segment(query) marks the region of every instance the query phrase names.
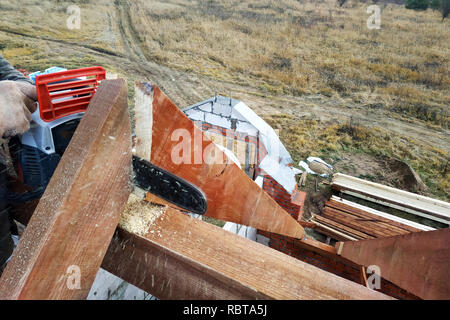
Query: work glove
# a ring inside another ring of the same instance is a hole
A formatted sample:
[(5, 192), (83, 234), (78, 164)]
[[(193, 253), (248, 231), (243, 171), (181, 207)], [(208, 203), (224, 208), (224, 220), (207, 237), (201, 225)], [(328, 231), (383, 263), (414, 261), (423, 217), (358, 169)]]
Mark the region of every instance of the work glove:
[(32, 113), (36, 110), (37, 95), (35, 86), (26, 82), (5, 80), (0, 82), (0, 137), (7, 138), (20, 134), (22, 134), (29, 129), (32, 117)]

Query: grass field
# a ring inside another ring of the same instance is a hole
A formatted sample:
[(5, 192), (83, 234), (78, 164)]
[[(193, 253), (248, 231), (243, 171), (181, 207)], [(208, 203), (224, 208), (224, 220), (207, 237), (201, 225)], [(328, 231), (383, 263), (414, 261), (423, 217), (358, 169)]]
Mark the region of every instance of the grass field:
[(341, 8), (335, 7), (335, 1), (294, 1), (290, 0), (272, 1), (263, 0), (237, 1), (200, 1), (191, 5), (189, 1), (168, 1), (163, 2), (139, 0), (131, 3), (130, 10), (135, 29), (149, 58), (169, 66), (226, 80), (248, 83), (272, 94), (302, 95), (319, 93), (330, 96), (353, 96), (355, 100), (361, 99), (361, 94), (372, 93), (379, 97), (379, 107), (410, 115), (437, 125), (448, 127), (448, 109), (450, 80), (449, 65), (449, 25), (440, 22), (439, 13), (431, 11), (420, 13), (395, 5), (387, 5), (382, 12), (382, 28), (378, 30), (367, 29), (366, 22), (369, 16), (365, 11), (368, 5), (352, 5)]
[[(400, 5), (378, 1), (381, 9), (381, 30), (371, 30), (366, 27), (368, 4), (350, 0), (341, 8), (333, 0), (311, 1), (277, 0), (211, 0), (195, 1), (179, 0), (157, 1), (134, 0), (66, 1), (0, 0), (0, 41), (3, 55), (18, 67), (33, 71), (56, 65), (72, 68), (99, 64), (127, 78), (132, 98), (132, 84), (135, 80), (148, 79), (155, 82), (181, 107), (200, 101), (212, 95), (215, 87), (225, 96), (232, 90), (234, 97), (241, 99), (280, 131), (280, 136), (296, 162), (310, 155), (317, 155), (337, 164), (344, 155), (366, 154), (375, 160), (380, 156), (395, 157), (408, 163), (417, 171), (429, 188), (427, 193), (448, 201), (450, 192), (450, 138), (449, 129), (450, 111), (450, 27), (448, 19), (442, 22), (439, 13), (431, 10), (420, 12), (409, 10)], [(81, 9), (81, 30), (70, 30), (66, 27), (67, 7), (75, 2)]]

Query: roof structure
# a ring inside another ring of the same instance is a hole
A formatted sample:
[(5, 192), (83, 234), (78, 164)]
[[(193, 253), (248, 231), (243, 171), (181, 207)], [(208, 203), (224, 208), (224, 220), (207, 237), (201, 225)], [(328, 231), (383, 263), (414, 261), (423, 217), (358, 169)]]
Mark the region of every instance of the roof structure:
[[(150, 162), (196, 185), (204, 192), (208, 202), (207, 216), (250, 226), (272, 235), (269, 248), (192, 217), (169, 205), (157, 219), (150, 221), (143, 235), (116, 223), (130, 193), (131, 132), (127, 102), (127, 88), (123, 80), (105, 80), (101, 85), (68, 148), (40, 202), (24, 233), (11, 261), (0, 278), (0, 298), (9, 299), (82, 299), (87, 297), (99, 267), (162, 299), (389, 299), (393, 297), (408, 298), (448, 298), (448, 244), (449, 230), (423, 231), (369, 240), (339, 242), (335, 247), (305, 237), (301, 221), (284, 210), (271, 197), (278, 188), (267, 188), (268, 192), (263, 191), (260, 186), (277, 184), (270, 175), (258, 176), (259, 186), (250, 180), (239, 166), (231, 163), (213, 164), (206, 161), (200, 165), (187, 162), (177, 164), (171, 161), (171, 151), (178, 142), (167, 138), (179, 127), (196, 136), (201, 131), (158, 87), (145, 83), (136, 83), (136, 131), (147, 136), (137, 135), (135, 148), (136, 156), (148, 156)], [(260, 145), (263, 136), (269, 155), (262, 160), (273, 160), (279, 168), (288, 168), (289, 153), (275, 159), (273, 148), (283, 149), (271, 143), (280, 139), (244, 104), (230, 100), (229, 118), (238, 131), (238, 116), (255, 128)], [(372, 266), (379, 266), (383, 273), (379, 292), (371, 288), (368, 276)], [(223, 152), (207, 138), (200, 150), (207, 156)], [(71, 275), (74, 266), (83, 271), (83, 281), (74, 286)], [(132, 204), (136, 213), (149, 208), (148, 203), (140, 199)], [(200, 115), (199, 110), (222, 118), (223, 113), (216, 113), (214, 101), (209, 112), (199, 109), (186, 110)], [(48, 224), (46, 211), (70, 213), (68, 221), (66, 215), (58, 215)], [(282, 253), (285, 246), (290, 249), (301, 248), (301, 252), (294, 256)], [(371, 220), (387, 219), (385, 214), (370, 212), (377, 216)], [(354, 216), (365, 218), (359, 210), (349, 209)], [(333, 208), (344, 209), (343, 204), (336, 200)], [(398, 218), (392, 226), (401, 227)], [(288, 200), (299, 196), (287, 194)], [(189, 154), (192, 158), (194, 152), (191, 147)], [(229, 127), (218, 127), (222, 132)], [(410, 269), (415, 262), (418, 267)], [(98, 211), (99, 202), (103, 210)]]

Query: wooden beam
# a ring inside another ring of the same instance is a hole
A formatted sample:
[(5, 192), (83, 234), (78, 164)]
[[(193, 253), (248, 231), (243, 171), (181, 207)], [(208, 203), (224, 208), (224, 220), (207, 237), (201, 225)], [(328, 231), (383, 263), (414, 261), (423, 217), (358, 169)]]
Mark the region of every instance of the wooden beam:
[(104, 80), (100, 85), (61, 160), (22, 237), (12, 259), (5, 270), (0, 280), (0, 299), (82, 299), (86, 298), (102, 261), (129, 195), (130, 190), (129, 186), (131, 163), (131, 133), (127, 102), (127, 88), (125, 80)]
[(103, 268), (142, 289), (162, 299), (301, 299), (390, 299), (385, 295), (368, 289), (358, 284), (332, 274), (260, 244), (249, 240), (202, 221), (183, 214), (169, 207), (151, 226), (145, 235), (139, 236), (119, 229), (112, 241), (102, 265)]
[(450, 263), (450, 229), (446, 228), (441, 230), (412, 233), (394, 237), (337, 243), (338, 253), (347, 259), (364, 266), (376, 265), (380, 268), (381, 276), (402, 288), (423, 299), (450, 299), (450, 278), (448, 274)]
[[(139, 148), (136, 146), (136, 154), (143, 158), (150, 156), (150, 162), (182, 178), (200, 188), (206, 196), (208, 209), (206, 215), (220, 220), (233, 222), (251, 227), (300, 239), (304, 237), (304, 230), (301, 225), (284, 210), (263, 190), (253, 181), (216, 146), (179, 108), (156, 86), (145, 83), (137, 83), (135, 90), (137, 97), (135, 106), (136, 114), (144, 116), (136, 118), (136, 128), (144, 128), (139, 130), (141, 136), (137, 136)], [(148, 124), (151, 118), (152, 124)]]
[(119, 227), (116, 232), (103, 263), (102, 268), (132, 284), (161, 299), (185, 299), (194, 300), (198, 299), (245, 300), (251, 300), (255, 299), (262, 300), (271, 298), (235, 280), (227, 277), (213, 269), (202, 265), (186, 256), (147, 239), (131, 233)]

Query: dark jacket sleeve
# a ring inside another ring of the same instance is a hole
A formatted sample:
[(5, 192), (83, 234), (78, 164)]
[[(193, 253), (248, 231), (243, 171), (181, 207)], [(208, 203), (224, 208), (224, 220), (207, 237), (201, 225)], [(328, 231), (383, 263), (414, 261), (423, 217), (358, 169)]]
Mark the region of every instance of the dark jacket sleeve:
[(7, 179), (6, 174), (6, 167), (0, 162), (0, 275), (1, 273), (2, 266), (13, 252), (14, 244), (11, 237), (11, 228), (10, 217), (8, 209), (8, 205), (6, 201), (7, 191), (7, 187), (6, 183)]
[(33, 84), (31, 80), (26, 77), (21, 73), (12, 67), (10, 63), (0, 54), (0, 81), (5, 80), (20, 81), (24, 81)]

